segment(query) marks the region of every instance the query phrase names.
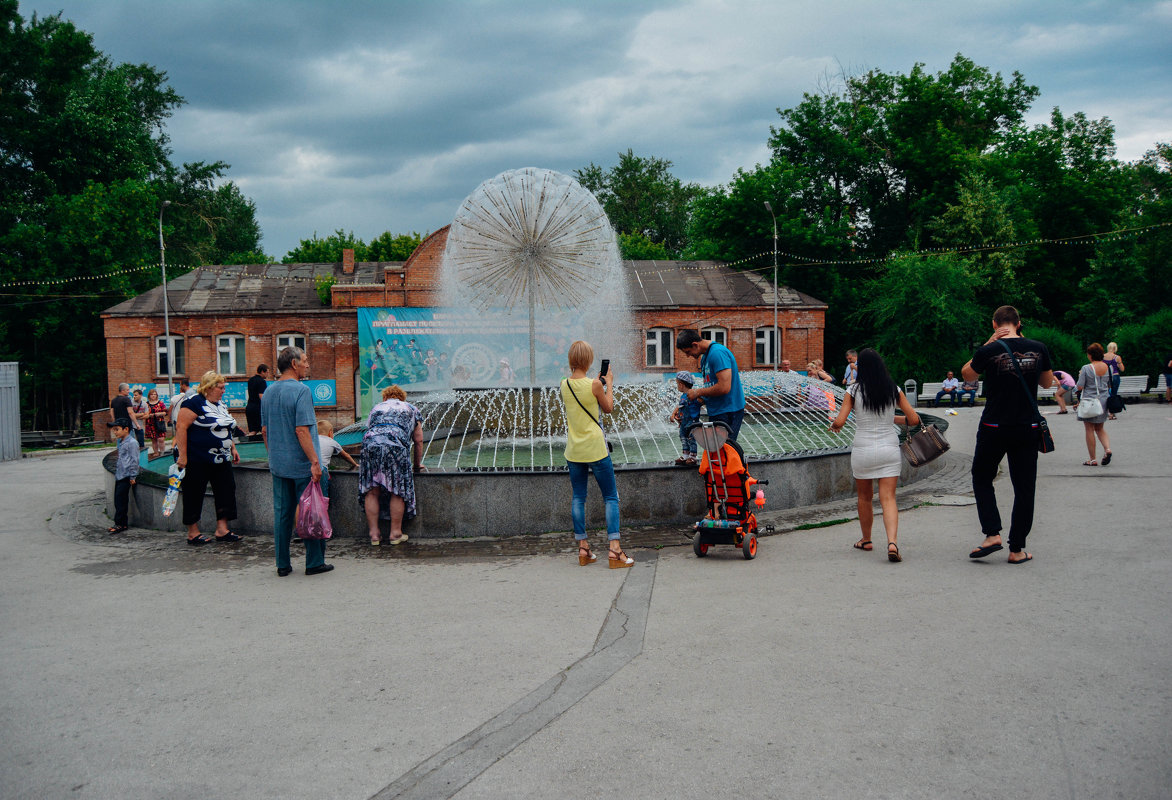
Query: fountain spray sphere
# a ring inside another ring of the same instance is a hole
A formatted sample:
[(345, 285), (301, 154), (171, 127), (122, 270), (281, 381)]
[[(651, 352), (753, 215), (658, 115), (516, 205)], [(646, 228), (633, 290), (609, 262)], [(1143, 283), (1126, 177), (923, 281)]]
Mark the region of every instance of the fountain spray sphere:
[(527, 314), (529, 332), (529, 381), (536, 385), (539, 358), (563, 360), (566, 353), (538, 353), (537, 334), (560, 340), (589, 339), (599, 356), (625, 362), (636, 345), (626, 295), (625, 277), (614, 231), (596, 197), (570, 176), (544, 169), (531, 167), (503, 172), (478, 186), (462, 203), (449, 229), (443, 263), (444, 305), (477, 309), (484, 314), (506, 318)]

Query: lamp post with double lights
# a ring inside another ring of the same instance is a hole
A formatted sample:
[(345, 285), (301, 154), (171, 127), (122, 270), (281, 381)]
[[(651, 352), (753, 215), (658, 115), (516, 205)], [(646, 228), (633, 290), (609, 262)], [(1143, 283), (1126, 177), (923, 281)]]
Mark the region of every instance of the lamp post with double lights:
[(765, 200), (764, 205), (771, 215), (773, 226), (773, 311), (773, 324), (774, 352), (772, 353), (775, 374), (778, 370), (780, 351), (780, 336), (778, 328), (778, 232), (776, 219), (770, 202)]
[(162, 225), (164, 209), (171, 205), (171, 201), (163, 200), (160, 209), (158, 227), (160, 258), (160, 263), (162, 274), (163, 304), (164, 308), (166, 366), (166, 373), (168, 381), (168, 387), (167, 392), (169, 400), (173, 403), (172, 356), (172, 343), (169, 326), (169, 305), (167, 293), (167, 283), (165, 263), (165, 248)]

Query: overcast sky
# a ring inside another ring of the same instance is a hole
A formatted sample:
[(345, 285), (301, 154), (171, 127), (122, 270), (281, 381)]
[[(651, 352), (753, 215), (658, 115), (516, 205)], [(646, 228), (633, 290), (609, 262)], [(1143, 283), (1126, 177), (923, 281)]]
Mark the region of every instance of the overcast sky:
[(1030, 122), (1045, 123), (1052, 107), (1114, 121), (1119, 158), (1133, 160), (1172, 134), (1172, 0), (969, 0), (821, 0), (817, 2), (726, 0), (361, 0), (21, 0), (24, 17), (59, 12), (95, 37), (96, 47), (118, 61), (149, 63), (167, 72), (171, 84), (187, 101), (168, 123), (175, 162), (223, 160), (232, 166), (228, 174), (257, 205), (265, 252), (280, 258), (303, 238), (343, 228), (368, 241), (383, 231), (427, 233), (449, 223), (460, 203), (479, 183), (507, 169), (536, 165), (569, 173), (592, 162), (610, 168), (621, 150), (671, 160), (678, 178), (708, 185), (727, 183), (737, 168), (768, 161), (767, 139), (778, 112), (834, 81), (836, 75), (876, 69), (906, 73), (918, 61), (934, 72), (945, 69), (957, 52), (1007, 77), (1016, 69), (1041, 90)]

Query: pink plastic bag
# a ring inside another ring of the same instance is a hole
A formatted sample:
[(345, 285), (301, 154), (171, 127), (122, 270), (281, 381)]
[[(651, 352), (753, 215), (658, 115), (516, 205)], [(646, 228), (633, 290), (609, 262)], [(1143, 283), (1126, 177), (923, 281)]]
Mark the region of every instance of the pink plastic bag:
[(320, 482), (311, 481), (299, 499), (298, 508), (298, 519), (295, 530), (298, 537), (307, 540), (322, 540), (332, 538), (332, 527), (328, 513), (329, 499), (322, 494)]

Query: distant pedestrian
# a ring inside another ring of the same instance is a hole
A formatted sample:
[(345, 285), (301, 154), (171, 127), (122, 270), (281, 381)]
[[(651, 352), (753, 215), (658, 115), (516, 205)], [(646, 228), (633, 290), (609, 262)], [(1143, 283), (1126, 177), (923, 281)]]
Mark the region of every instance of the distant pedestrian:
[(1162, 370), (1165, 380), (1165, 401), (1172, 404), (1172, 351), (1169, 351), (1164, 354), (1163, 361)]
[(195, 394), (196, 390), (190, 386), (189, 382), (185, 379), (180, 379), (177, 393), (170, 398), (170, 402), (172, 421), (172, 425), (177, 431), (178, 415), (183, 403)]
[[(1009, 564), (1021, 564), (1033, 559), (1023, 548), (1033, 523), (1038, 451), (1038, 429), (1035, 401), (1037, 386), (1049, 388), (1054, 381), (1049, 352), (1041, 342), (1022, 337), (1020, 316), (1013, 306), (1001, 306), (995, 312), (992, 320), (993, 334), (961, 370), (965, 380), (976, 380), (984, 373), (986, 402), (978, 429), (971, 473), (978, 514), (984, 538), (980, 546), (969, 553), (969, 558), (982, 558), (1002, 549), (1002, 524), (993, 484), (1002, 460), (1007, 457), (1014, 498), (1009, 537)], [(1024, 388), (1017, 368), (1025, 379)]]
[(689, 430), (691, 426), (699, 422), (702, 406), (699, 400), (690, 399), (686, 393), (694, 386), (694, 378), (692, 374), (684, 369), (676, 373), (677, 388), (681, 393), (677, 405), (671, 416), (671, 420), (678, 423), (681, 443), (682, 456), (675, 461), (676, 465), (683, 466), (696, 466), (698, 452), (696, 443)]
[(568, 468), (572, 491), (571, 517), (578, 550), (579, 565), (586, 566), (597, 560), (588, 543), (585, 527), (585, 507), (588, 489), (588, 477), (592, 472), (604, 502), (610, 568), (628, 568), (635, 561), (624, 553), (620, 544), (620, 514), (619, 497), (610, 452), (600, 420), (600, 413), (611, 414), (614, 408), (613, 370), (592, 379), (587, 373), (594, 360), (594, 350), (586, 341), (575, 341), (569, 346), (568, 359), (571, 375), (561, 381), (561, 393), (567, 428), (567, 442), (564, 455)]
[(422, 421), (420, 411), (406, 400), (406, 392), (397, 384), (382, 390), (382, 401), (370, 411), (360, 457), (358, 487), (359, 501), (364, 511), (368, 525), (368, 535), (372, 546), (379, 546), (381, 542), (380, 518), (390, 521), (389, 544), (398, 545), (408, 540), (408, 535), (402, 531), (402, 524), (416, 515), (414, 474), (424, 471)]
[(1054, 370), (1055, 379), (1058, 383), (1055, 393), (1055, 399), (1060, 409), (1057, 413), (1060, 415), (1069, 413), (1067, 407), (1067, 401), (1073, 401), (1074, 393), (1076, 386), (1076, 381), (1069, 373), (1058, 370)]
[(245, 408), (247, 431), (248, 435), (255, 435), (260, 433), (262, 427), (261, 414), (261, 408), (262, 398), (268, 384), (269, 368), (267, 364), (262, 363), (257, 366), (256, 374), (250, 377), (247, 383), (247, 400)]
[(145, 422), (148, 411), (147, 404), (141, 388), (134, 388), (132, 395), (131, 409), (133, 413), (132, 424), (132, 429), (140, 450), (145, 446)]
[(214, 371), (208, 371), (202, 377), (192, 396), (184, 401), (179, 411), (174, 446), (178, 466), (186, 471), (182, 481), (183, 524), (187, 526), (187, 545), (200, 546), (212, 541), (200, 534), (199, 526), (206, 489), (211, 484), (216, 516), (215, 541), (221, 543), (237, 542), (242, 538), (229, 529), (228, 522), (237, 518), (237, 511), (233, 465), (240, 460), (233, 436), (238, 427), (223, 399), (227, 378)]
[(133, 425), (133, 414), (132, 407), (133, 401), (130, 395), (130, 387), (128, 383), (120, 383), (117, 388), (117, 392), (111, 401), (111, 421), (110, 426), (112, 431), (113, 422), (121, 419), (125, 419)]
[(856, 350), (851, 349), (846, 352), (847, 365), (844, 372), (843, 385), (848, 386), (856, 382), (858, 378), (858, 370), (857, 366), (858, 354)]
[[(1110, 396), (1118, 396), (1121, 381), (1121, 376), (1125, 369), (1122, 357), (1117, 353), (1117, 344), (1114, 342), (1109, 342), (1102, 360), (1109, 370), (1110, 382)], [(1108, 416), (1109, 421), (1117, 419), (1116, 414), (1109, 411)]]
[[(267, 449), (273, 489), (275, 557), (278, 577), (284, 577), (291, 574), (290, 547), (293, 534), (295, 514), (300, 497), (310, 482), (320, 482), (322, 473), (316, 417), (309, 388), (303, 382), (310, 374), (309, 358), (301, 348), (291, 346), (283, 349), (278, 356), (277, 365), (279, 379), (264, 392), (261, 409), (262, 435)], [(333, 570), (334, 565), (325, 563), (326, 540), (322, 539), (306, 539), (304, 543), (306, 555), (306, 575), (315, 575)]]
[(902, 466), (902, 456), (896, 431), (892, 424), (918, 425), (921, 419), (891, 376), (883, 360), (875, 350), (866, 347), (857, 356), (857, 379), (846, 390), (840, 410), (829, 430), (837, 433), (843, 428), (853, 408), (855, 414), (856, 430), (852, 444), (851, 465), (856, 484), (857, 506), (862, 537), (853, 547), (865, 551), (873, 550), (872, 541), (874, 482), (878, 481), (878, 490), (887, 540), (887, 555), (890, 562), (901, 562), (902, 558), (897, 542), (898, 516), (896, 489)]
[(136, 477), (139, 471), (139, 449), (135, 437), (131, 435), (131, 421), (125, 418), (117, 418), (112, 424), (110, 430), (118, 442), (115, 476), (114, 507), (114, 525), (106, 530), (112, 535), (128, 530), (128, 509), (130, 488), (136, 484)]
[(702, 338), (697, 330), (682, 330), (677, 337), (676, 348), (687, 356), (700, 359), (700, 369), (704, 383), (704, 387), (695, 387), (686, 392), (690, 400), (700, 399), (706, 404), (709, 422), (722, 422), (730, 429), (728, 440), (736, 442), (744, 418), (745, 402), (736, 359), (730, 350), (717, 342)]
[(157, 390), (153, 388), (148, 391), (146, 402), (147, 410), (145, 429), (146, 438), (151, 441), (151, 458), (163, 455), (165, 450), (165, 440), (167, 429), (167, 411), (166, 404), (159, 397)]
[[(1113, 456), (1104, 423), (1108, 420), (1107, 404), (1111, 394), (1111, 374), (1105, 360), (1103, 347), (1098, 342), (1090, 344), (1086, 350), (1090, 362), (1082, 367), (1076, 384), (1081, 393), (1079, 418), (1083, 421), (1089, 459), (1082, 464), (1086, 466), (1097, 466), (1096, 453), (1096, 437), (1100, 440), (1105, 450), (1101, 465), (1108, 466)], [(1101, 413), (1091, 415), (1086, 412), (1096, 401), (1101, 409)]]

